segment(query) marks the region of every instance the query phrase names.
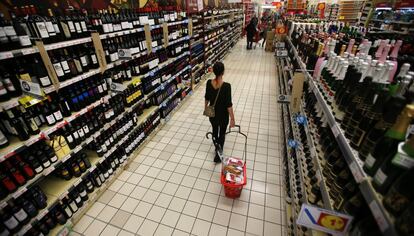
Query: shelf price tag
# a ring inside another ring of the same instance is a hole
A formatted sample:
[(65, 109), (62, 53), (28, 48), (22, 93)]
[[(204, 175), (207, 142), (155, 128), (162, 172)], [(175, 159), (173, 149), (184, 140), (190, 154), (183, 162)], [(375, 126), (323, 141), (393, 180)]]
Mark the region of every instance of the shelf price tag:
[(361, 183), (364, 179), (364, 177), (361, 171), (358, 166), (358, 163), (355, 161), (353, 161), (349, 166), (350, 169), (357, 183)]
[(377, 223), (381, 231), (381, 232), (385, 232), (389, 227), (389, 225), (384, 215), (380, 209), (379, 203), (374, 200), (369, 204), (369, 206)]
[(335, 138), (337, 138), (340, 132), (340, 131), (337, 125), (333, 125), (331, 128), (333, 134)]
[(303, 226), (324, 232), (336, 235), (345, 235), (349, 228), (354, 217), (348, 215), (329, 210), (306, 204), (302, 204), (301, 210), (298, 217), (296, 223)]

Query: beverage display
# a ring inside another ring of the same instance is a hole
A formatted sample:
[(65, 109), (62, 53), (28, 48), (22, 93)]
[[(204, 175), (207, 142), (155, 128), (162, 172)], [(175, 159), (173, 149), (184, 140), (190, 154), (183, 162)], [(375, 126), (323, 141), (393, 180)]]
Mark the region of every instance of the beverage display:
[[(1, 215), (0, 234), (38, 235), (50, 233), (85, 213), (88, 204), (96, 200), (96, 190), (107, 186), (125, 167), (129, 159), (160, 125), (162, 119), (167, 120), (174, 109), (179, 105), (185, 94), (193, 89), (192, 65), (189, 60), (192, 56), (189, 26), (190, 19), (186, 13), (174, 7), (147, 9), (46, 9), (33, 5), (14, 7), (9, 15), (0, 14), (0, 34), (7, 27), (7, 35), (0, 37), (0, 108), (0, 183)], [(234, 35), (240, 35), (241, 27), (238, 23), (242, 12), (238, 8), (222, 11), (225, 19), (230, 11), (240, 14), (236, 21), (222, 20), (220, 28), (225, 28)], [(91, 37), (94, 32), (98, 33), (98, 43)], [(145, 25), (149, 25), (150, 37), (145, 33)], [(44, 48), (36, 44), (38, 40), (42, 41)], [(219, 39), (209, 39), (209, 44)], [(232, 46), (238, 40), (234, 36)], [(229, 46), (221, 55), (229, 51)], [(205, 57), (198, 57), (199, 62)], [(27, 81), (27, 88), (22, 81)]]
[[(303, 163), (296, 168), (294, 164), (290, 166), (290, 171), (301, 173), (301, 182), (308, 183), (306, 179), (316, 172), (318, 177), (313, 181), (316, 185), (306, 185), (307, 199), (291, 206), (299, 206), (306, 202), (354, 216), (351, 232), (365, 232), (367, 226), (371, 232), (394, 235), (408, 235), (411, 230), (407, 224), (413, 199), (408, 180), (412, 174), (412, 137), (411, 133), (412, 113), (412, 73), (409, 68), (413, 61), (410, 55), (410, 43), (405, 36), (397, 36), (391, 39), (379, 38), (372, 34), (362, 32), (360, 28), (339, 22), (322, 22), (318, 24), (306, 19), (302, 20), (295, 19), (287, 22), (290, 36), (285, 42), (288, 53), (288, 60), (280, 59), (281, 68), (279, 74), (285, 77), (286, 82), (279, 81), (286, 89), (288, 95), (295, 74), (304, 74), (305, 80), (303, 87), (302, 110), (297, 114), (286, 114), (292, 121), (287, 123), (292, 127), (293, 135), (288, 133), (289, 137), (299, 142), (299, 150), (286, 156)], [(296, 125), (297, 116), (306, 116), (307, 129)], [(318, 168), (310, 171), (307, 156), (312, 156), (309, 162)], [(292, 233), (303, 231), (300, 227), (291, 227)], [(303, 197), (303, 192), (295, 194), (290, 187), (289, 194)], [(283, 69), (287, 63), (288, 70)]]

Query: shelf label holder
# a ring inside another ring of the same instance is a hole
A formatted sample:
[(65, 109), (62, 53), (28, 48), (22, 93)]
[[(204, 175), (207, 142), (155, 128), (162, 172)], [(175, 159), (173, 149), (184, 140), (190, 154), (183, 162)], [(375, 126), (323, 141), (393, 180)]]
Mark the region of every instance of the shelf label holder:
[(35, 43), (46, 69), (48, 73), (49, 78), (50, 78), (53, 85), (56, 91), (58, 91), (60, 87), (60, 83), (58, 79), (57, 75), (49, 56), (42, 41), (38, 40), (37, 39)]
[(169, 44), (169, 38), (168, 23), (166, 22), (164, 22), (162, 26), (163, 30), (164, 48), (167, 48)]
[(292, 93), (290, 101), (291, 101), (291, 103), (292, 113), (296, 113), (300, 112), (301, 105), (302, 103), (301, 98), (302, 100), (303, 86), (304, 80), (305, 78), (303, 73), (295, 73), (293, 77)]
[(151, 33), (151, 29), (149, 24), (145, 24), (144, 27), (144, 29), (146, 44), (148, 52), (149, 55), (152, 51), (152, 42)]
[(107, 68), (107, 64), (105, 56), (105, 54), (100, 37), (98, 32), (92, 32), (91, 34), (92, 40), (98, 60), (100, 67), (100, 71), (102, 75)]

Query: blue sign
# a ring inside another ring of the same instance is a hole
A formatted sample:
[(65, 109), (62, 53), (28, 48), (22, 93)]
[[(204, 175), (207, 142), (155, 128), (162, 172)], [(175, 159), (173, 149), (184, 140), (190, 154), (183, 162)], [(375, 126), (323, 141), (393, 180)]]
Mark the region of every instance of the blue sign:
[(298, 147), (299, 143), (295, 140), (290, 139), (289, 141), (288, 139), (288, 146), (295, 149), (296, 148)]
[(305, 116), (301, 115), (297, 115), (295, 119), (298, 124), (305, 125), (307, 124), (307, 118)]

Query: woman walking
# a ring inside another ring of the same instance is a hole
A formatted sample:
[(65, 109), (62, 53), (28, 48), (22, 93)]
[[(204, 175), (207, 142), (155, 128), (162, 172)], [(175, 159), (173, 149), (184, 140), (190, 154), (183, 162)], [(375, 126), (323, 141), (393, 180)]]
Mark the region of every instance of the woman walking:
[(248, 50), (252, 49), (252, 46), (255, 34), (256, 34), (256, 29), (257, 23), (253, 18), (250, 22), (246, 27), (247, 41), (247, 48)]
[[(234, 127), (235, 123), (234, 114), (232, 106), (231, 87), (229, 83), (223, 81), (224, 69), (224, 64), (221, 62), (216, 62), (213, 67), (213, 71), (215, 75), (215, 79), (207, 81), (206, 87), (205, 100), (205, 110), (209, 105), (214, 107), (215, 113), (214, 117), (209, 118), (213, 131), (213, 136), (217, 143), (216, 143), (222, 150), (224, 145), (225, 139), (225, 135), (227, 127), (229, 123), (229, 115), (230, 117), (230, 127)], [(219, 163), (221, 162), (220, 158), (217, 153), (218, 150), (216, 150), (216, 155), (213, 162)]]

